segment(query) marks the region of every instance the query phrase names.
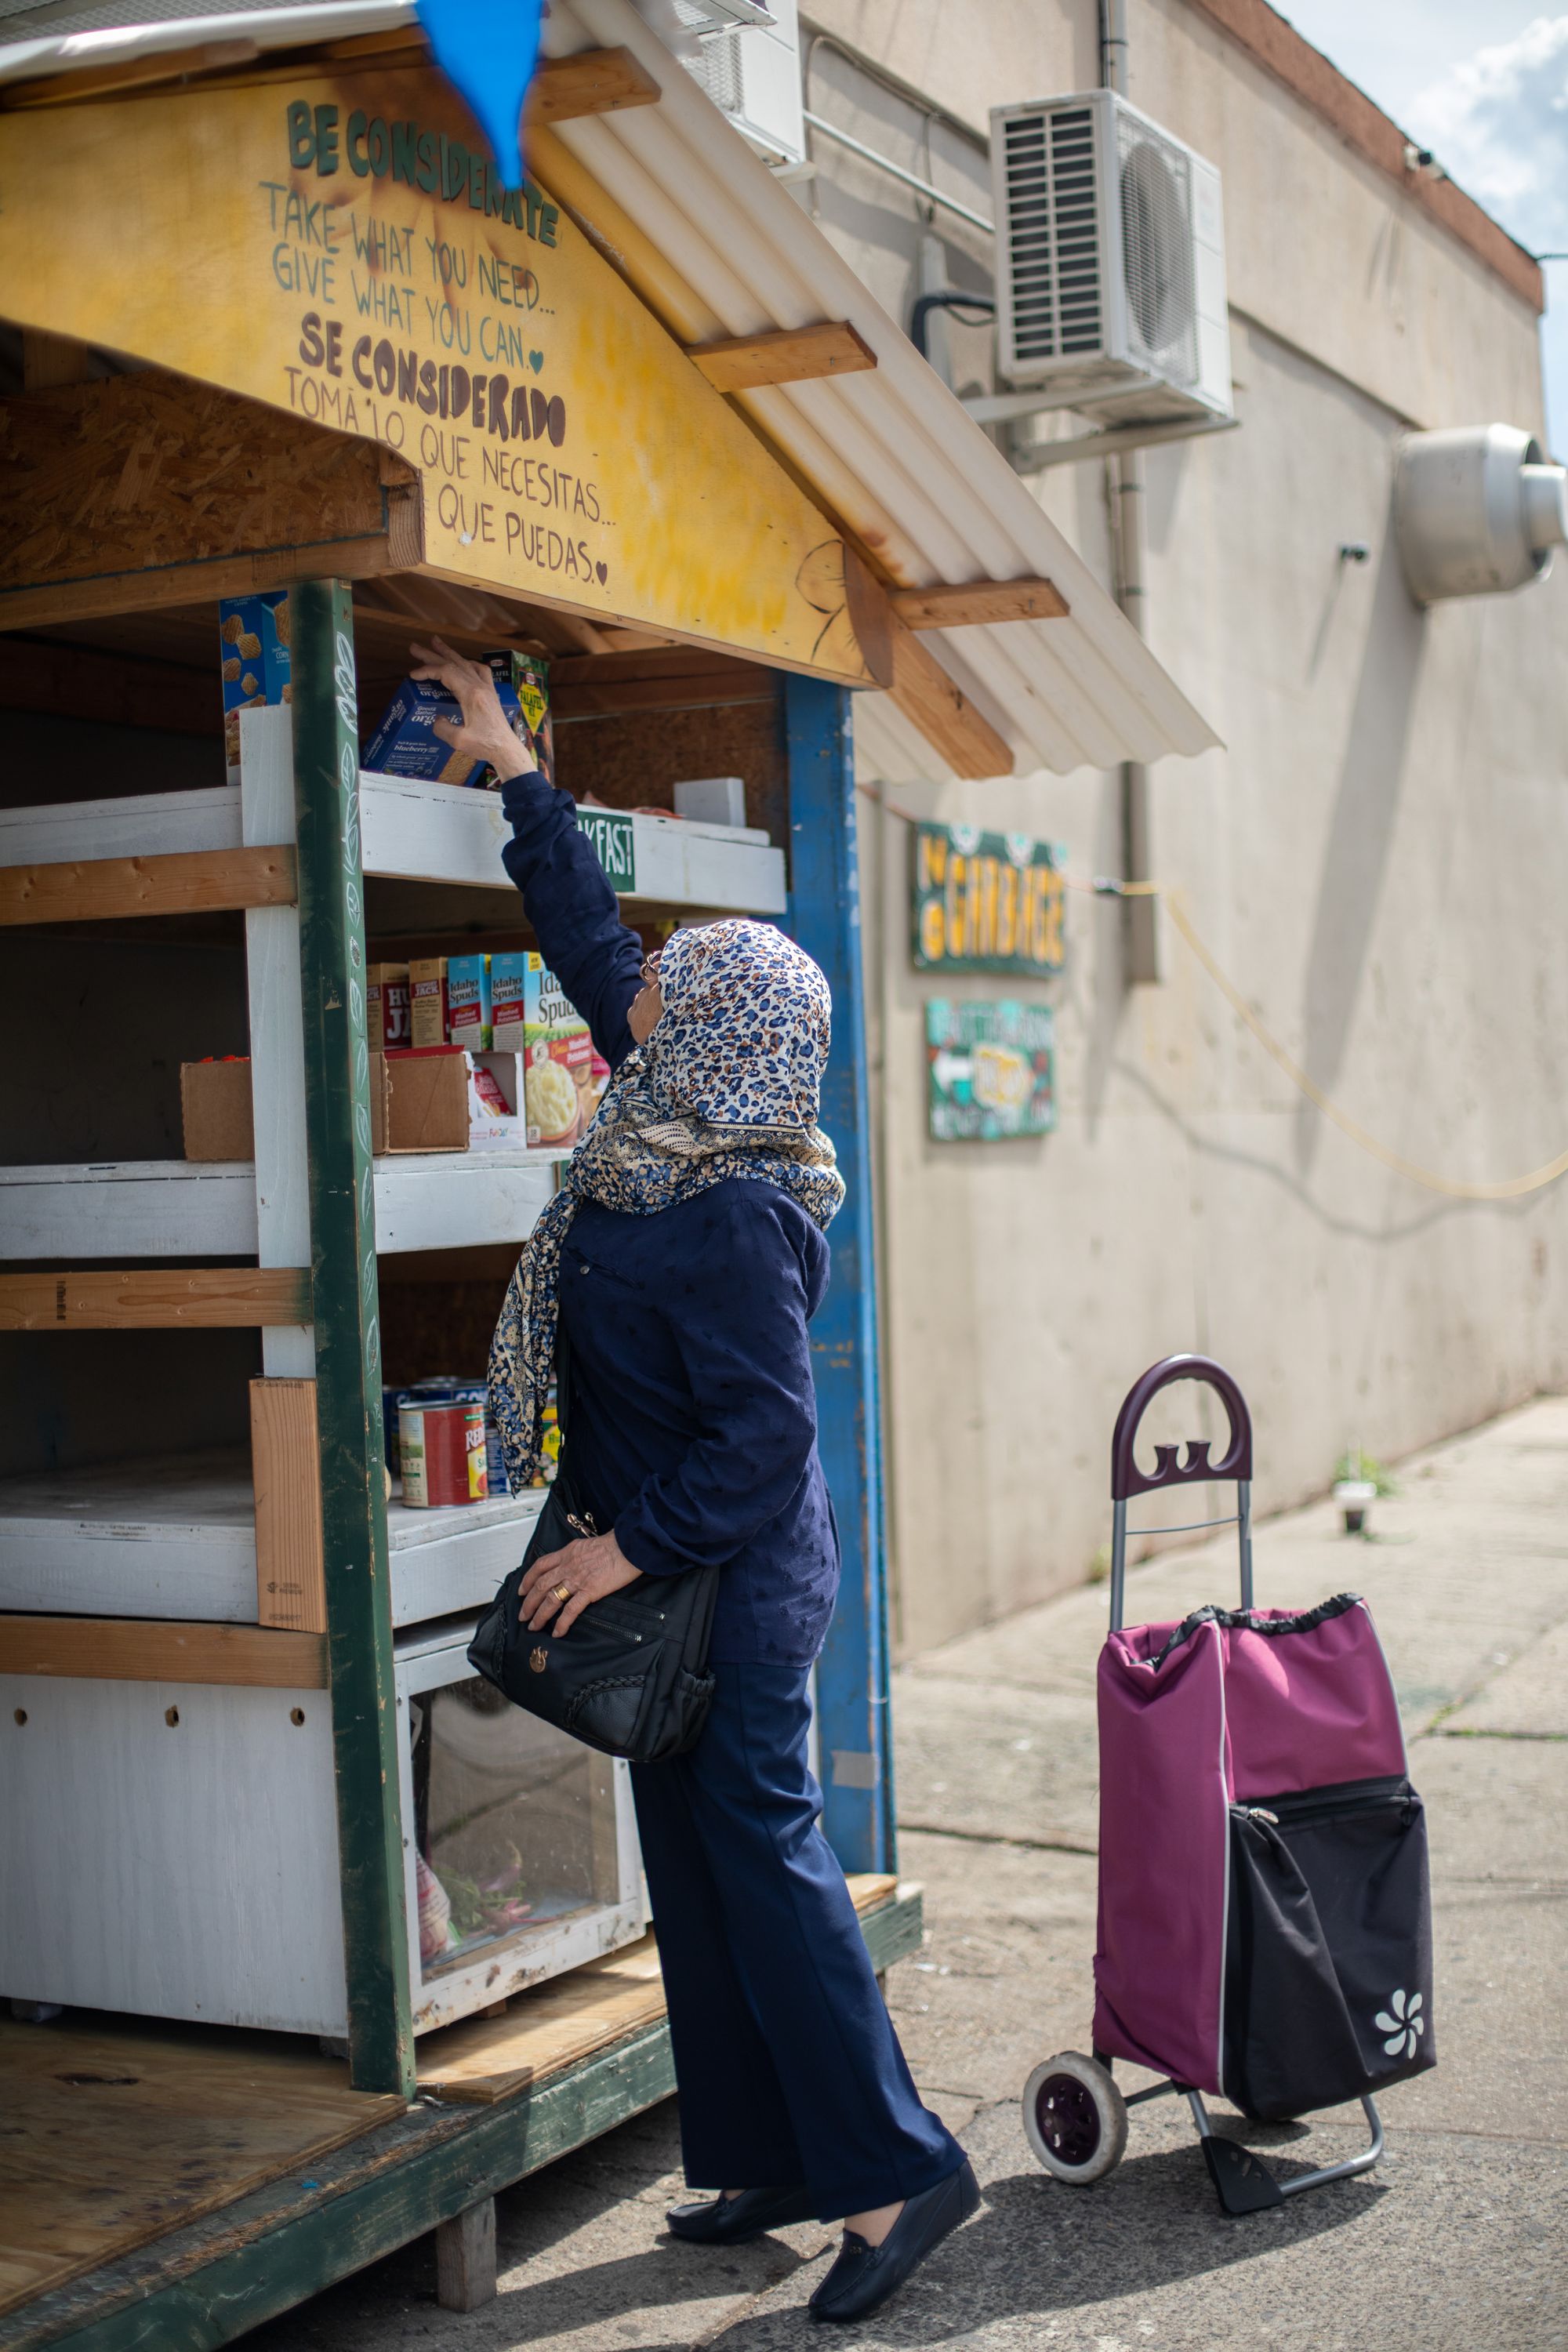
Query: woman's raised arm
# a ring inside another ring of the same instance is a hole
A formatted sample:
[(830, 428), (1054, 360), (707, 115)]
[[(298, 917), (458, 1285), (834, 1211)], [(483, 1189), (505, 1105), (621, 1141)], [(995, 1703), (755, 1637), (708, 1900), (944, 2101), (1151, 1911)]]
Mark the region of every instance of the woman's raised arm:
[(415, 644), (416, 677), (438, 679), (457, 697), (463, 712), (462, 724), (437, 719), (434, 727), (444, 741), (492, 767), (502, 783), (502, 807), (514, 833), (501, 853), (506, 870), (522, 895), (524, 912), (539, 940), (540, 951), (578, 1013), (587, 1021), (595, 1047), (614, 1069), (634, 1045), (626, 1011), (638, 993), (644, 951), (637, 935), (621, 922), (616, 897), (592, 846), (577, 824), (574, 802), (530, 768), (522, 745), (504, 717), (488, 666), (464, 658), (437, 637), (430, 646)]

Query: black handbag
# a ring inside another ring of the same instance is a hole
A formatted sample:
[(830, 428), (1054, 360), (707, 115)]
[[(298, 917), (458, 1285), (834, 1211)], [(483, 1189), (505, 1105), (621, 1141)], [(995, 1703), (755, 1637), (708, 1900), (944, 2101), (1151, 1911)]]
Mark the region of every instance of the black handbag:
[(468, 1650), (468, 1664), (515, 1704), (602, 1752), (637, 1763), (653, 1763), (688, 1752), (705, 1726), (714, 1685), (707, 1657), (721, 1569), (697, 1569), (640, 1580), (584, 1607), (563, 1638), (551, 1625), (535, 1632), (519, 1618), (519, 1590), (538, 1556), (602, 1531), (574, 1486), (570, 1464), (570, 1359), (563, 1331), (557, 1347), (557, 1398), (563, 1444), (557, 1475), (520, 1566), (507, 1576)]

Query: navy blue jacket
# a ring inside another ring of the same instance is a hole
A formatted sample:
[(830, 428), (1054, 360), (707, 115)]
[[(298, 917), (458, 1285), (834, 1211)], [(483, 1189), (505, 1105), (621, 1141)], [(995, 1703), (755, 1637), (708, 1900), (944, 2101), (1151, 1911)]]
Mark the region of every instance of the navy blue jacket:
[[(665, 1210), (639, 1216), (585, 1202), (577, 1208), (561, 1256), (560, 1312), (572, 1353), (573, 1391), (569, 1445), (574, 1484), (637, 1568), (653, 1576), (707, 1563), (723, 1567), (710, 1653), (714, 1661), (805, 1664), (817, 1654), (832, 1612), (839, 1573), (837, 1538), (816, 1447), (816, 1408), (806, 1327), (827, 1286), (830, 1250), (817, 1225), (788, 1194), (766, 1182), (731, 1178)], [(546, 960), (613, 1068), (634, 1048), (626, 1013), (639, 989), (643, 945), (621, 922), (616, 896), (577, 821), (573, 799), (531, 774), (507, 782), (502, 803), (514, 833), (502, 856)]]

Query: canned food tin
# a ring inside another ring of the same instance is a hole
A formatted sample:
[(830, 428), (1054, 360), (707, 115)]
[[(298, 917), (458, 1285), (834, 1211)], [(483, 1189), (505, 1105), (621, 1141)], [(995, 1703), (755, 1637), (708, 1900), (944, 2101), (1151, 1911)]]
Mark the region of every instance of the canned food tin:
[(414, 1507), (437, 1507), (484, 1500), (488, 1494), (484, 1409), (479, 1402), (405, 1405), (399, 1409), (399, 1444), (405, 1504)]

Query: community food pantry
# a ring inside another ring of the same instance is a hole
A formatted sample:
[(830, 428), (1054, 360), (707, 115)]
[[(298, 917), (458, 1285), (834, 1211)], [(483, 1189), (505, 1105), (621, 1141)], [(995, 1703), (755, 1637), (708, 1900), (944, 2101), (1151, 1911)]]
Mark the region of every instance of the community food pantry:
[(592, 1046), (544, 969), (501, 867), (500, 799), (446, 762), (407, 679), (409, 638), (435, 632), (489, 660), (541, 765), (574, 798), (631, 922), (652, 945), (677, 925), (742, 911), (783, 923), (821, 962), (835, 990), (834, 1059), (823, 1111), (849, 1187), (815, 1341), (823, 1453), (845, 1548), (844, 1593), (816, 1688), (824, 1815), (880, 1968), (919, 1941), (920, 1895), (896, 1880), (883, 1623), (872, 1198), (857, 921), (852, 706), (869, 694), (942, 772), (981, 775), (1197, 748), (1207, 732), (1002, 459), (627, 0), (557, 0), (526, 113), (527, 184), (508, 192), (404, 5), (347, 3), (19, 42), (0, 51), (1, 406), (0, 690), (10, 742), (0, 820), (7, 1022), (0, 1326), (9, 1405), (0, 1484), (1, 1990), (0, 2345), (219, 2344), (410, 2238), (436, 2231), (442, 2299), (466, 2308), (493, 2285), (493, 2192), (668, 2093), (673, 2078), (624, 1769), (503, 1705), (467, 1665), (467, 1643), (542, 1504), (494, 1476), (481, 1392), (488, 1337), (516, 1256), (596, 1097)]

